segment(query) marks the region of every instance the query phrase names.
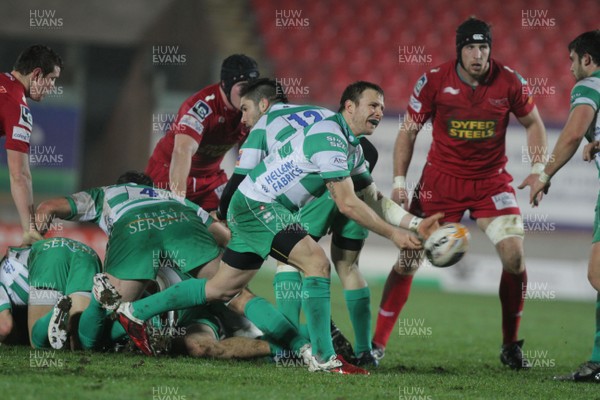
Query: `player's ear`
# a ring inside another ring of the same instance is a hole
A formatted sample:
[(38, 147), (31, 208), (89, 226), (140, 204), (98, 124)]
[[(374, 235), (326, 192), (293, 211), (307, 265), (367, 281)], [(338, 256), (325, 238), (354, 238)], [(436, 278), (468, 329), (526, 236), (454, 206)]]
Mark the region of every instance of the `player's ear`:
[(353, 113), (356, 105), (355, 104), (352, 100), (348, 99), (344, 102), (345, 109), (349, 114)]
[(266, 98), (262, 98), (259, 102), (259, 111), (262, 113), (260, 114), (265, 113), (269, 106), (269, 100)]

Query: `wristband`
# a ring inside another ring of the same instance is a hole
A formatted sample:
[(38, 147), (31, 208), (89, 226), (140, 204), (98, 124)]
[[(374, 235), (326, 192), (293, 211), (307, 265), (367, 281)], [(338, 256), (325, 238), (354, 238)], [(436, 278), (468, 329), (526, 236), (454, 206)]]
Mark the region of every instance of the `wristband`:
[(404, 176), (395, 176), (394, 179), (392, 188), (395, 189), (402, 189), (406, 190), (406, 177)]
[(423, 220), (424, 219), (416, 216), (414, 216), (411, 220), (409, 224), (409, 230), (413, 232), (417, 233), (417, 231), (418, 227)]
[(534, 163), (531, 170), (531, 174), (537, 174), (541, 175), (543, 173), (545, 168), (545, 164), (541, 163)]
[(539, 176), (539, 181), (545, 184), (547, 184), (550, 180), (550, 176), (544, 172), (542, 171)]

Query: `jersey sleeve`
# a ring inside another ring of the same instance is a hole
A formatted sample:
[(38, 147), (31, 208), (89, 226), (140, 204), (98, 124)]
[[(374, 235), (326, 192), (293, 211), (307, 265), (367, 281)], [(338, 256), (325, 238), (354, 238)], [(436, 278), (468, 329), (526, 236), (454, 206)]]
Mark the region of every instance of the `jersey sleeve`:
[(29, 153), (31, 132), (32, 132), (33, 122), (32, 114), (27, 106), (23, 104), (19, 104), (12, 102), (10, 103), (6, 102), (1, 111), (2, 119), (2, 129), (6, 134), (5, 149), (16, 151), (23, 153)]
[(258, 165), (267, 154), (266, 131), (263, 127), (253, 128), (252, 130), (244, 143), (240, 148), (234, 171), (234, 173), (244, 175), (248, 173)]
[(201, 141), (203, 132), (210, 129), (211, 118), (213, 111), (211, 107), (203, 100), (198, 100), (190, 107), (188, 102), (184, 103), (179, 112), (179, 118), (177, 124), (174, 126), (175, 134), (184, 134), (189, 136), (195, 140), (199, 145)]
[(95, 223), (99, 223), (102, 214), (105, 192), (104, 187), (99, 187), (76, 193), (66, 197), (71, 207), (71, 214), (65, 219), (76, 221), (87, 221)]
[(510, 94), (511, 112), (517, 117), (523, 117), (529, 114), (535, 106), (531, 92), (527, 82), (519, 73), (507, 67), (503, 67), (511, 73), (512, 81), (510, 87)]
[(600, 85), (598, 85), (599, 80), (584, 79), (577, 83), (573, 88), (571, 92), (570, 103), (570, 108), (571, 110), (577, 106), (585, 104), (590, 106), (597, 112), (600, 108)]
[(369, 166), (364, 156), (364, 152), (361, 144), (357, 148), (357, 154), (356, 152), (357, 161), (354, 167), (350, 173), (350, 175), (356, 188), (361, 188), (357, 190), (359, 190), (367, 186), (374, 181), (370, 173)]
[(435, 86), (433, 82), (431, 82), (431, 73), (424, 73), (417, 81), (410, 96), (407, 111), (408, 115), (417, 123), (425, 123), (430, 117), (433, 110), (433, 101), (435, 94)]
[(320, 133), (308, 134), (305, 139), (303, 148), (306, 158), (317, 167), (320, 175), (324, 179), (334, 179), (346, 177), (350, 175), (348, 168), (348, 142), (340, 132), (339, 134), (324, 132), (318, 132)]

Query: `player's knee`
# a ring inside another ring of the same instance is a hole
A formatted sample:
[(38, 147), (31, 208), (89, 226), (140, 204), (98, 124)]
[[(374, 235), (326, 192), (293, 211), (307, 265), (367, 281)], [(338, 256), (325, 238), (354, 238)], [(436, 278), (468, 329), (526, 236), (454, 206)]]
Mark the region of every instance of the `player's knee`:
[(600, 273), (593, 273), (595, 272), (590, 270), (589, 272), (588, 270), (588, 280), (593, 288), (597, 291), (600, 292)]
[(314, 259), (310, 265), (309, 271), (307, 271), (308, 274), (314, 276), (326, 277), (327, 279), (330, 275), (331, 268), (328, 259), (325, 257), (314, 257)]
[(400, 253), (398, 258), (395, 263), (393, 268), (395, 272), (401, 275), (414, 275), (423, 262), (423, 252), (419, 250), (404, 250), (400, 252)]
[(488, 237), (495, 246), (497, 246), (503, 241), (510, 238), (515, 238), (522, 241), (524, 237), (524, 226), (522, 218), (520, 215), (504, 215), (494, 218), (490, 223), (486, 229), (485, 232)]

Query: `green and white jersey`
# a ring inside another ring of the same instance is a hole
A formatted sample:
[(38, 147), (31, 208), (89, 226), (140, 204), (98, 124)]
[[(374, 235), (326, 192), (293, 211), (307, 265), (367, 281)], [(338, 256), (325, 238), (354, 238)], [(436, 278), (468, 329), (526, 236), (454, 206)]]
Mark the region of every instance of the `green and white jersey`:
[(11, 308), (11, 304), (17, 306), (24, 306), (28, 304), (29, 290), (29, 284), (28, 280), (29, 272), (27, 268), (27, 264), (30, 251), (30, 248), (9, 248), (6, 256), (0, 263), (0, 310)]
[(294, 135), (277, 150), (271, 153), (249, 173), (239, 187), (243, 195), (253, 200), (265, 203), (278, 202), (288, 209), (294, 211), (301, 208), (310, 201), (324, 193), (326, 189), (325, 180), (349, 177), (356, 178), (366, 175), (370, 179), (369, 173), (359, 139), (354, 136), (341, 114), (336, 114), (306, 128), (304, 135)]
[(130, 216), (143, 213), (145, 209), (155, 206), (164, 210), (159, 213), (153, 213), (149, 216), (145, 215), (146, 219), (151, 218), (154, 227), (161, 228), (180, 218), (176, 213), (170, 213), (169, 210), (176, 206), (184, 205), (194, 209), (205, 225), (209, 226), (213, 221), (209, 214), (202, 208), (186, 199), (184, 203), (174, 197), (172, 192), (164, 190), (131, 183), (94, 188), (73, 194), (67, 198), (71, 207), (71, 215), (65, 219), (80, 221), (89, 221), (98, 224), (105, 233), (110, 236), (115, 223), (126, 215)]
[(302, 134), (305, 128), (335, 114), (333, 112), (325, 108), (309, 105), (298, 105), (278, 103), (270, 107), (270, 108), (258, 121), (249, 134), (246, 140), (240, 149), (234, 173), (239, 174), (246, 175), (254, 168), (269, 154), (278, 149), (289, 140), (292, 135), (298, 134)]
[[(585, 104), (591, 106), (595, 112), (594, 118), (585, 135), (586, 139), (589, 141), (600, 140), (600, 120), (598, 116), (600, 108), (600, 71), (597, 71), (587, 78), (580, 80), (572, 89), (570, 101), (571, 105), (570, 109), (573, 110), (576, 106)], [(595, 154), (595, 163), (600, 172), (600, 153)]]

